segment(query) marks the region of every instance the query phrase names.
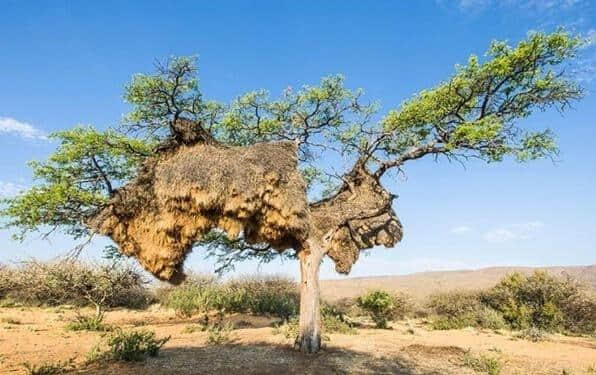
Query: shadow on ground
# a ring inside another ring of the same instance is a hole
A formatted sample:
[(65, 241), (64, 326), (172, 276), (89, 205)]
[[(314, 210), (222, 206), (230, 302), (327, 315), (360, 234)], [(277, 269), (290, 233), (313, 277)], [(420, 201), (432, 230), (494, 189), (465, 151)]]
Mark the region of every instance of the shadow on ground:
[(92, 375), (106, 374), (121, 375), (136, 374), (183, 374), (188, 375), (211, 374), (284, 374), (374, 374), (437, 375), (445, 373), (432, 370), (426, 370), (401, 357), (374, 357), (368, 354), (349, 350), (327, 349), (315, 355), (304, 355), (287, 346), (275, 345), (267, 343), (196, 347), (171, 347), (162, 349), (158, 358), (149, 358), (146, 362), (131, 364), (118, 363), (103, 367), (82, 369), (77, 373)]

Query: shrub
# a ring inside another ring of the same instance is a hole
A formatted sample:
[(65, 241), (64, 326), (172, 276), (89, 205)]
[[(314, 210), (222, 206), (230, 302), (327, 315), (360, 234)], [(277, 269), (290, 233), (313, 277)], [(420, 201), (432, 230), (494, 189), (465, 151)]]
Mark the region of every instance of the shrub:
[(75, 368), (74, 363), (74, 359), (72, 359), (62, 362), (50, 362), (37, 365), (32, 364), (28, 362), (23, 363), (23, 368), (24, 367), (28, 375), (56, 375), (65, 373), (70, 371)]
[(534, 342), (538, 342), (543, 341), (547, 339), (547, 337), (544, 331), (538, 328), (534, 327), (530, 327), (530, 328), (525, 329), (520, 332), (515, 336), (518, 338), (525, 339)]
[(38, 305), (55, 306), (63, 304), (70, 304), (78, 306), (89, 306), (124, 307), (137, 308), (146, 306), (152, 299), (151, 295), (145, 286), (146, 283), (137, 269), (122, 263), (94, 265), (73, 261), (64, 261), (44, 263), (33, 260), (13, 268), (5, 267), (0, 269), (0, 297), (10, 299), (11, 301), (27, 305)]
[(73, 321), (67, 323), (66, 328), (67, 330), (76, 331), (86, 331), (107, 332), (112, 330), (111, 326), (103, 323), (104, 314), (102, 313), (98, 315), (82, 315), (78, 314)]
[(170, 336), (160, 339), (155, 339), (155, 332), (144, 330), (127, 332), (119, 329), (111, 335), (102, 343), (96, 346), (88, 355), (89, 362), (104, 361), (142, 361), (148, 356), (153, 357), (157, 356), (161, 348), (170, 338)]
[(230, 334), (233, 329), (233, 324), (229, 323), (226, 324), (222, 323), (217, 323), (219, 324), (214, 324), (207, 327), (207, 343), (211, 345), (219, 345), (226, 344), (231, 342)]
[(467, 327), (477, 327), (491, 329), (500, 329), (505, 327), (505, 321), (499, 312), (483, 304), (480, 299), (480, 294), (476, 292), (452, 291), (432, 295), (428, 303), (428, 307), (434, 315), (431, 319), (431, 325), (433, 329), (441, 330), (454, 329), (459, 329)]
[(199, 312), (207, 312), (214, 306), (217, 291), (214, 285), (213, 281), (208, 281), (202, 278), (197, 278), (193, 277), (185, 281), (181, 286), (171, 289), (165, 296), (164, 305), (173, 309), (178, 316), (189, 317)]
[(468, 367), (477, 372), (481, 372), (490, 375), (499, 375), (501, 372), (503, 366), (501, 362), (498, 358), (486, 356), (487, 355), (482, 354), (478, 356), (473, 355), (469, 350), (464, 356), (462, 360), (462, 365)]
[(299, 302), (299, 297), (295, 282), (285, 278), (272, 276), (274, 277), (249, 277), (234, 279), (224, 283), (217, 283), (214, 279), (192, 278), (181, 286), (164, 291), (159, 291), (160, 297), (164, 305), (172, 308), (181, 316), (189, 317), (198, 312), (207, 312), (211, 310), (216, 310), (223, 313), (252, 313), (258, 315), (273, 315), (285, 319), (296, 314)]
[(387, 322), (391, 320), (403, 318), (408, 309), (408, 303), (404, 295), (394, 295), (382, 290), (376, 290), (370, 292), (365, 295), (358, 298), (357, 302), (358, 306), (362, 308), (368, 312), (370, 316), (376, 324), (377, 328), (387, 328)]
[(593, 332), (596, 324), (596, 299), (583, 293), (579, 285), (570, 278), (557, 278), (543, 271), (535, 271), (530, 277), (519, 273), (512, 273), (482, 295), (482, 299), (484, 303), (501, 312), (506, 322), (514, 329), (524, 329), (535, 327), (547, 331), (558, 331), (569, 330), (579, 332)]

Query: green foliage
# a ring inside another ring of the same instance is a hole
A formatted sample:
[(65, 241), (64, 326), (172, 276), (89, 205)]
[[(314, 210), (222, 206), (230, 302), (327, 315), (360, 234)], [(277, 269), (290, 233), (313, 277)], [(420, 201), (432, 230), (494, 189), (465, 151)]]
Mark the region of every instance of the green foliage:
[(60, 362), (50, 362), (37, 365), (29, 363), (30, 362), (23, 363), (23, 367), (24, 367), (28, 375), (55, 375), (67, 373), (75, 368), (74, 359), (71, 359), (66, 361)]
[(357, 302), (358, 306), (367, 311), (376, 324), (377, 328), (387, 328), (387, 322), (396, 319), (403, 318), (408, 308), (408, 303), (403, 295), (394, 295), (382, 290), (374, 290), (358, 298)]
[(162, 304), (175, 310), (176, 314), (185, 317), (190, 317), (195, 314), (201, 312), (207, 312), (213, 308), (216, 295), (216, 288), (212, 282), (203, 282), (203, 280), (191, 279), (186, 281), (179, 287), (173, 288), (162, 297)]
[[(389, 170), (401, 171), (404, 163), (429, 155), (464, 161), (471, 156), (494, 162), (511, 155), (520, 161), (556, 156), (558, 147), (550, 130), (526, 131), (516, 124), (536, 111), (552, 108), (562, 111), (583, 95), (582, 89), (564, 75), (561, 66), (575, 56), (584, 41), (562, 30), (551, 33), (531, 33), (514, 47), (498, 41), (493, 42), (483, 59), (472, 55), (465, 66), (457, 66), (453, 77), (435, 87), (417, 94), (377, 122), (372, 121), (379, 106), (375, 103), (362, 103), (363, 91), (347, 89), (341, 75), (324, 77), (319, 84), (296, 89), (287, 88), (280, 97), (271, 99), (265, 90), (257, 90), (239, 96), (228, 105), (204, 100), (198, 84), (196, 60), (191, 57), (177, 57), (157, 64), (155, 74), (136, 74), (125, 88), (124, 98), (132, 106), (120, 131), (98, 131), (90, 127), (79, 127), (52, 135), (60, 143), (55, 153), (45, 162), (33, 162), (31, 166), (38, 183), (27, 191), (3, 201), (0, 214), (7, 219), (6, 227), (18, 230), (15, 236), (19, 239), (34, 231), (43, 230), (46, 235), (59, 229), (76, 238), (90, 234), (85, 222), (101, 208), (116, 188), (130, 181), (144, 158), (153, 154), (156, 142), (176, 139), (178, 119), (186, 119), (185, 125), (200, 128), (225, 145), (250, 145), (258, 142), (288, 140), (296, 142), (299, 149), (299, 165), (308, 183), (310, 197), (316, 193), (326, 197), (345, 181), (328, 160), (345, 160), (349, 163), (361, 162), (379, 179)], [(228, 270), (235, 261), (256, 258), (267, 261), (281, 255), (267, 244), (248, 244), (243, 239), (231, 240), (221, 233), (215, 231), (195, 245), (208, 247), (207, 252), (221, 264), (218, 270)], [(543, 314), (557, 314), (556, 309), (545, 306)], [(274, 312), (283, 315), (290, 314), (289, 304), (285, 312)], [(292, 257), (294, 253), (283, 252), (281, 256)], [(557, 320), (556, 315), (544, 319)]]
[(101, 132), (91, 127), (80, 126), (71, 130), (56, 132), (49, 137), (60, 142), (56, 152), (45, 162), (30, 162), (34, 177), (39, 183), (31, 189), (16, 196), (2, 201), (4, 208), (0, 211), (0, 215), (10, 218), (4, 227), (20, 229), (15, 238), (22, 240), (27, 233), (47, 228), (49, 233), (58, 228), (65, 228), (66, 233), (78, 237), (88, 234), (88, 229), (84, 226), (83, 221), (98, 210), (117, 186), (133, 177), (140, 162), (151, 153), (151, 144), (127, 137), (111, 130)]
[(102, 313), (94, 315), (77, 315), (74, 320), (66, 324), (66, 329), (72, 331), (85, 331), (102, 332), (106, 332), (111, 331), (113, 327), (104, 323), (103, 324), (104, 314)]
[(294, 282), (285, 278), (275, 277), (248, 277), (240, 279), (236, 279), (223, 283), (217, 283), (213, 280), (197, 279), (192, 278), (179, 287), (173, 288), (161, 297), (165, 306), (172, 308), (181, 316), (189, 317), (197, 313), (215, 310), (225, 313), (250, 313), (258, 315), (271, 315), (286, 319), (297, 313), (299, 296)]
[[(573, 307), (589, 306), (589, 298), (583, 295), (577, 284), (573, 280), (556, 278), (542, 271), (536, 271), (530, 277), (519, 273), (513, 273), (503, 279), (500, 283), (482, 295), (482, 299), (484, 303), (501, 312), (504, 318), (513, 329), (523, 329), (534, 327), (549, 331), (559, 331), (578, 326), (578, 320), (585, 320), (585, 315), (574, 313)], [(589, 328), (589, 322), (583, 321), (580, 326), (584, 324), (584, 328)], [(580, 305), (573, 305), (573, 301), (585, 301)], [(594, 326), (595, 317), (591, 317), (592, 330)], [(592, 299), (592, 306), (596, 303)]]
[(490, 375), (497, 375), (501, 374), (502, 369), (503, 365), (499, 359), (495, 357), (491, 357), (484, 354), (475, 355), (468, 351), (464, 356), (462, 360), (462, 364), (463, 366), (471, 368), (472, 370)]
[(431, 144), (435, 153), (474, 155), (489, 161), (500, 161), (506, 155), (514, 155), (520, 162), (555, 155), (557, 150), (551, 131), (525, 132), (515, 126), (515, 121), (527, 117), (536, 109), (541, 110), (554, 106), (561, 110), (565, 109), (571, 100), (581, 97), (582, 91), (575, 83), (565, 78), (557, 68), (562, 62), (575, 56), (583, 41), (562, 30), (550, 34), (532, 33), (513, 48), (500, 40), (492, 43), (483, 62), (473, 55), (465, 66), (458, 66), (455, 75), (449, 80), (432, 89), (423, 91), (404, 103), (399, 110), (389, 112), (382, 122), (383, 128), (392, 135), (385, 139), (385, 148), (389, 153), (400, 154), (412, 147)]
[(118, 329), (116, 332), (108, 336), (105, 341), (94, 347), (88, 355), (88, 362), (107, 361), (124, 361), (128, 362), (135, 361), (141, 361), (148, 357), (153, 357), (157, 356), (161, 348), (170, 338), (169, 336), (165, 338), (159, 339), (155, 339), (155, 332), (146, 330), (134, 331), (125, 331)]
[(453, 291), (432, 295), (429, 300), (428, 306), (434, 315), (431, 321), (432, 328), (438, 330), (459, 329), (467, 327), (477, 327), (491, 329), (500, 329), (505, 327), (505, 323), (500, 313), (482, 304), (478, 293)]
[[(324, 305), (321, 309), (321, 314), (322, 330), (323, 334), (333, 334), (356, 335), (359, 333), (354, 326), (345, 319), (343, 315), (333, 308)], [(296, 339), (299, 332), (299, 316), (294, 316), (275, 328), (275, 333), (283, 335), (287, 339)]]
[(594, 333), (596, 325), (596, 298), (584, 293), (576, 282), (569, 278), (563, 279), (552, 276), (542, 271), (537, 271), (529, 276), (518, 273), (513, 273), (505, 277), (494, 287), (482, 292), (449, 292), (437, 294), (430, 297), (428, 307), (434, 315), (430, 325), (435, 329), (457, 329), (467, 327), (475, 327), (491, 329), (509, 328), (531, 332), (544, 331), (549, 332)]
[(233, 324), (229, 323), (224, 323), (220, 322), (220, 323), (207, 326), (207, 343), (210, 345), (221, 345), (226, 344), (231, 342), (231, 338), (230, 335), (233, 329)]

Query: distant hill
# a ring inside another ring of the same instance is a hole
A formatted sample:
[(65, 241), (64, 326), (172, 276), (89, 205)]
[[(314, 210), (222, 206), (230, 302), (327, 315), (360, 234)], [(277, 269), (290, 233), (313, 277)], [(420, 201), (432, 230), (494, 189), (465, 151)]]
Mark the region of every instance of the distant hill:
[(455, 289), (468, 290), (484, 289), (495, 285), (504, 276), (515, 271), (529, 274), (536, 270), (544, 270), (556, 276), (569, 275), (581, 282), (587, 287), (596, 291), (596, 264), (587, 266), (526, 267), (492, 267), (473, 270), (441, 271), (424, 272), (405, 275), (353, 278), (341, 280), (321, 280), (321, 291), (323, 299), (329, 301), (334, 301), (344, 298), (356, 297), (371, 289), (380, 288), (387, 290), (405, 292), (420, 301), (433, 293)]

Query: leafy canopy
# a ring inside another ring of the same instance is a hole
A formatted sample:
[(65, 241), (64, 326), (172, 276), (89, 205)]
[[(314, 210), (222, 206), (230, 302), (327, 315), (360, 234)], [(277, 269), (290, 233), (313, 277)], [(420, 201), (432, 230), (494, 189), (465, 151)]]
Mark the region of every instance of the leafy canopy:
[[(156, 66), (156, 74), (136, 74), (125, 88), (125, 100), (132, 106), (118, 131), (110, 130), (101, 132), (89, 127), (79, 127), (52, 135), (61, 144), (48, 161), (31, 163), (38, 184), (18, 196), (5, 200), (1, 214), (9, 219), (7, 226), (20, 229), (20, 238), (29, 232), (45, 228), (52, 230), (61, 227), (76, 237), (86, 234), (85, 220), (100, 208), (117, 187), (131, 179), (144, 158), (157, 152), (156, 145), (175, 136), (177, 120), (184, 119), (208, 132), (215, 140), (228, 145), (249, 145), (257, 142), (292, 140), (299, 145), (300, 166), (311, 191), (330, 191), (343, 181), (342, 175), (357, 162), (365, 166), (377, 180), (393, 169), (400, 171), (406, 162), (430, 155), (463, 161), (472, 156), (492, 163), (510, 156), (521, 162), (556, 155), (557, 148), (552, 131), (547, 129), (530, 131), (521, 128), (518, 122), (536, 111), (554, 107), (560, 111), (566, 110), (572, 101), (582, 97), (582, 89), (564, 74), (564, 64), (575, 56), (584, 41), (562, 30), (551, 33), (532, 33), (515, 46), (494, 40), (483, 59), (472, 55), (466, 65), (457, 66), (453, 76), (432, 89), (421, 91), (379, 119), (377, 103), (363, 101), (363, 91), (345, 88), (343, 76), (324, 77), (317, 86), (305, 86), (297, 90), (287, 88), (279, 98), (271, 99), (267, 91), (259, 90), (241, 95), (228, 104), (205, 100), (199, 88), (195, 59), (188, 57), (173, 58)], [(205, 240), (224, 263), (237, 256), (271, 258), (269, 246), (250, 246), (241, 241), (230, 242), (220, 233), (214, 233)]]

